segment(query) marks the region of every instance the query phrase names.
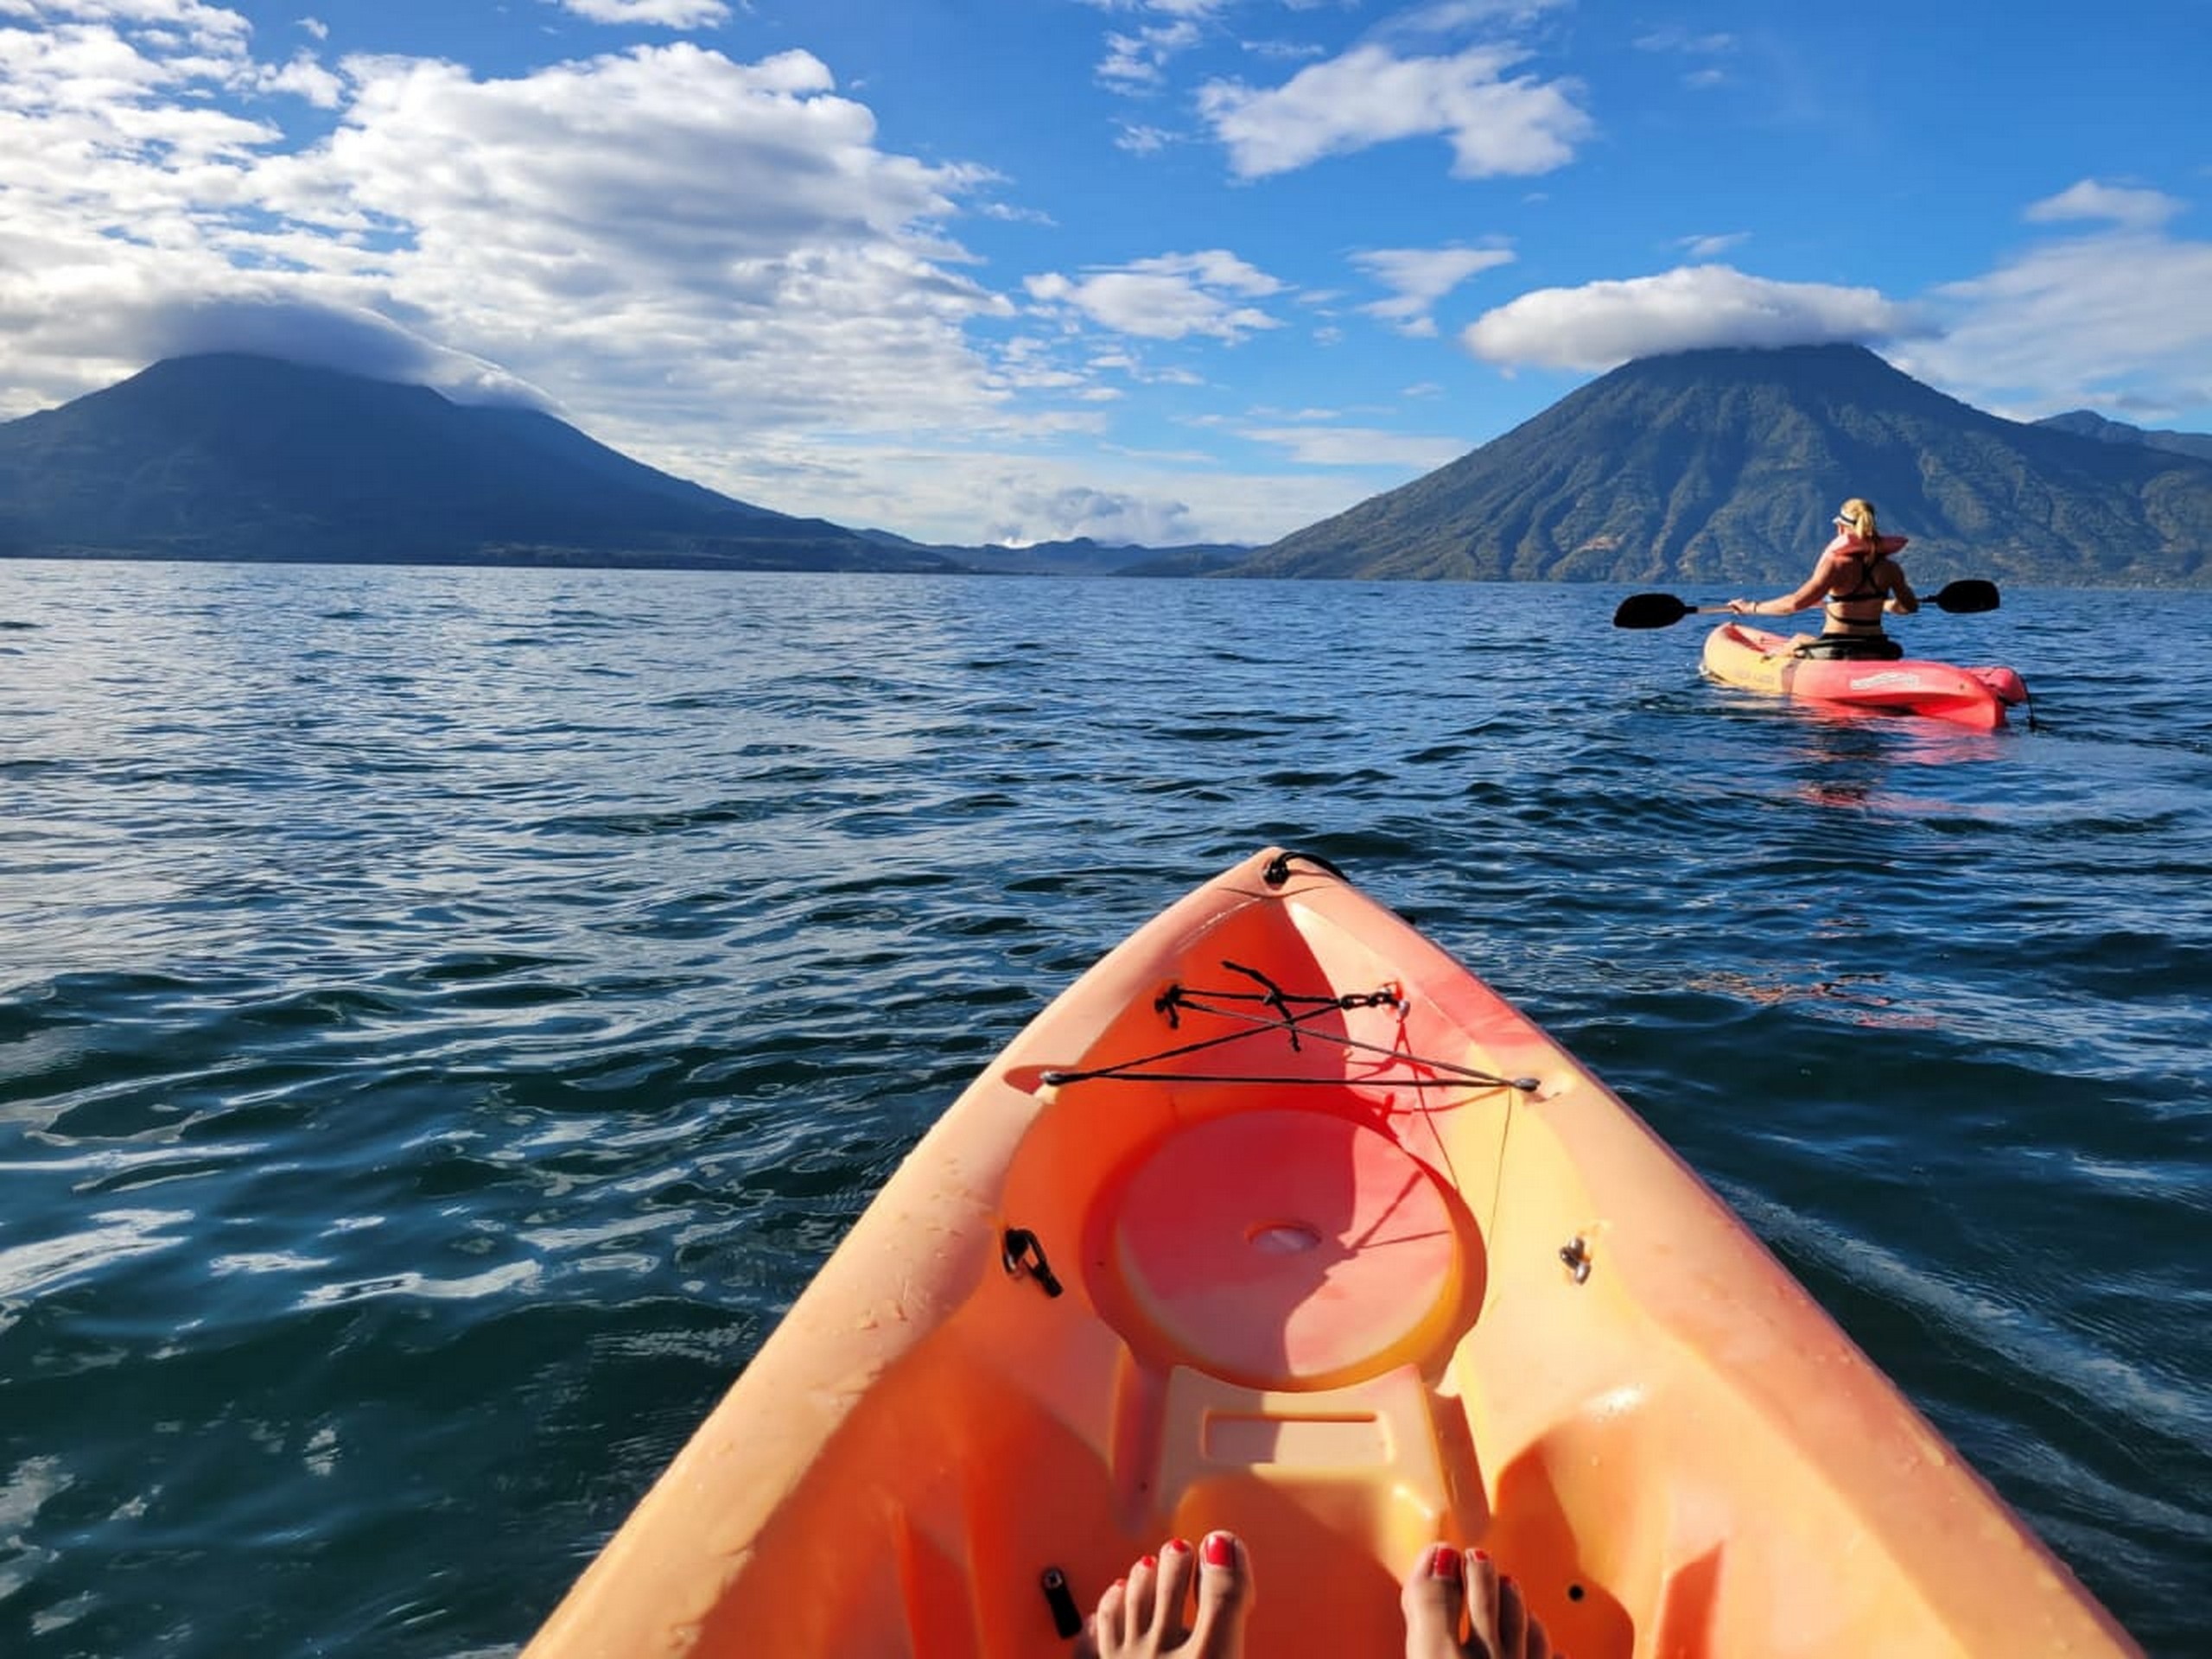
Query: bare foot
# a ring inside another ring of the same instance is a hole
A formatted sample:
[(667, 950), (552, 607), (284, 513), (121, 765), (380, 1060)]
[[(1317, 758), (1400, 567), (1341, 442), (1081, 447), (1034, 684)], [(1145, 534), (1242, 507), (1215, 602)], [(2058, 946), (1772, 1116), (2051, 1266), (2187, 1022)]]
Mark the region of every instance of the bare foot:
[(1565, 1659), (1554, 1653), (1542, 1626), (1529, 1613), (1518, 1589), (1510, 1579), (1502, 1579), (1486, 1553), (1478, 1550), (1464, 1552), (1440, 1543), (1425, 1550), (1405, 1580), (1401, 1603), (1407, 1620), (1407, 1659)]
[[(1230, 1533), (1209, 1532), (1196, 1552), (1179, 1538), (1163, 1545), (1158, 1556), (1145, 1556), (1103, 1595), (1078, 1651), (1096, 1659), (1155, 1659), (1172, 1653), (1184, 1659), (1241, 1659), (1244, 1626), (1253, 1596), (1251, 1566), (1243, 1543)], [(1193, 1579), (1196, 1582), (1196, 1616), (1185, 1618)]]

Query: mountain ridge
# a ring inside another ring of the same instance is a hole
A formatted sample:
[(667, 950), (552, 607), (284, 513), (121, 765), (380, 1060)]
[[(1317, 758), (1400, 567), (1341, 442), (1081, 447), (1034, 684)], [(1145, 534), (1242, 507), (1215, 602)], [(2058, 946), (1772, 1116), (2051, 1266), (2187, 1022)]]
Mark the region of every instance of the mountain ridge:
[(1911, 536), (1916, 573), (1934, 583), (1950, 575), (1995, 575), (2058, 586), (2212, 585), (2212, 460), (1992, 416), (1912, 379), (1861, 346), (1692, 351), (1624, 365), (1456, 461), (1263, 548), (1235, 569), (1242, 575), (1766, 584), (1801, 579), (1827, 537), (1835, 505), (1850, 495), (1875, 500), (1885, 529)]
[(114, 385), (0, 427), (0, 547), (172, 556), (358, 562), (666, 564), (712, 568), (954, 569), (954, 561), (925, 547), (886, 548), (841, 526), (760, 508), (645, 466), (544, 412), (509, 405), (461, 405), (429, 389), (238, 353), (167, 359)]
[(645, 466), (543, 411), (512, 405), (461, 406), (434, 391), (239, 353), (169, 359), (99, 391), (0, 426), (0, 555), (1027, 575), (1599, 581), (1623, 583), (1795, 584), (1827, 536), (1835, 504), (1851, 494), (1874, 499), (1886, 529), (1910, 536), (1916, 577), (1932, 584), (1961, 574), (2056, 586), (2212, 586), (2212, 437), (2146, 431), (2081, 410), (2025, 424), (1986, 413), (1911, 378), (1862, 346), (1827, 346), (1687, 352), (1623, 365), (1455, 461), (1256, 550), (1217, 543), (1152, 549), (1078, 538), (1022, 546), (951, 546), (779, 513)]
[(2212, 435), (2164, 429), (2144, 429), (2084, 410), (2076, 410), (2045, 417), (2034, 424), (2094, 438), (2103, 442), (2138, 444), (2212, 461)]

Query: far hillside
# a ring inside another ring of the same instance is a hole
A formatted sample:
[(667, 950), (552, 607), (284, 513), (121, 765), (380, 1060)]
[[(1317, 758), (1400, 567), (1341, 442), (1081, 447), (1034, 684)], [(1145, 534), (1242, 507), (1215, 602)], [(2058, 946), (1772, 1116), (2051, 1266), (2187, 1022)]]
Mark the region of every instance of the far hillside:
[(2002, 420), (1930, 389), (1859, 346), (1698, 351), (1635, 362), (1611, 372), (1458, 461), (1266, 547), (1235, 569), (1248, 575), (1580, 581), (1639, 584), (1774, 584), (1802, 578), (1845, 497), (1871, 498), (1885, 529), (1910, 535), (1911, 568), (1927, 585), (1966, 575), (2052, 586), (2212, 586), (2212, 461), (2182, 444), (2109, 441), (2111, 435)]

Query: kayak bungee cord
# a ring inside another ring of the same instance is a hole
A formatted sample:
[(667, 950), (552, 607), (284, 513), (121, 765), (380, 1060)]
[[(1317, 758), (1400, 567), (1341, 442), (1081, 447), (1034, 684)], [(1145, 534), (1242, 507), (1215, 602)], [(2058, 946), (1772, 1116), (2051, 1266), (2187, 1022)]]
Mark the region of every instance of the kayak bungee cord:
[[(1224, 959), (1221, 966), (1259, 982), (1263, 991), (1194, 988), (1173, 982), (1154, 1000), (1154, 1008), (1176, 1030), (1185, 1011), (1236, 1023), (1241, 1028), (1138, 1058), (1088, 1070), (1046, 1070), (1040, 1079), (1053, 1087), (1097, 1080), (1137, 1080), (1171, 1083), (1380, 1089), (1405, 1090), (1503, 1089), (1533, 1096), (1541, 1084), (1535, 1077), (1512, 1078), (1314, 1027), (1306, 1022), (1324, 1013), (1372, 1008), (1395, 1009), (1402, 1033), (1409, 1004), (1401, 988), (1391, 984), (1370, 992), (1333, 995), (1289, 992), (1260, 971)], [(1151, 1069), (1169, 1061), (1274, 1031), (1285, 1033), (1294, 1052), (1300, 1052), (1300, 1032), (1351, 1051), (1381, 1056), (1385, 1063), (1368, 1076), (1327, 1077), (1255, 1073), (1224, 1074)], [(1052, 1296), (1058, 1287), (1032, 1233), (1016, 1229), (1007, 1233), (1002, 1260), (1009, 1277), (1034, 1279)], [(1446, 1171), (1453, 1170), (1452, 1154), (1438, 1130), (1431, 1103), (1425, 1101), (1414, 1113), (1426, 1126)], [(1442, 1076), (1384, 1075), (1395, 1067), (1417, 1067)], [(1274, 1012), (1265, 1016), (1224, 1004), (1261, 1005)], [(1402, 1131), (1392, 1131), (1392, 1138), (1405, 1146)], [(1507, 1111), (1508, 1133), (1514, 1113)]]
[(1298, 1026), (1301, 1016), (1290, 1008), (1293, 1002), (1306, 1004), (1309, 1013), (1329, 1009), (1345, 1011), (1370, 1007), (1395, 1007), (1404, 1012), (1400, 993), (1390, 988), (1367, 994), (1348, 993), (1333, 995), (1287, 992), (1259, 970), (1224, 959), (1222, 967), (1244, 976), (1266, 988), (1264, 995), (1224, 990), (1191, 992), (1179, 984), (1171, 985), (1154, 1002), (1155, 1010), (1165, 1014), (1171, 1030), (1179, 1028), (1179, 1009), (1187, 1005), (1196, 1012), (1235, 1018), (1223, 1009), (1187, 1000), (1195, 995), (1225, 1002), (1259, 1002), (1279, 1010), (1287, 1025), (1293, 1052), (1299, 1052)]
[[(1040, 1080), (1052, 1087), (1102, 1079), (1264, 1084), (1269, 1086), (1376, 1084), (1414, 1089), (1452, 1088), (1478, 1084), (1533, 1092), (1541, 1085), (1532, 1077), (1511, 1078), (1313, 1027), (1306, 1020), (1319, 1013), (1382, 1007), (1406, 1008), (1402, 993), (1395, 988), (1335, 995), (1287, 992), (1256, 970), (1224, 960), (1223, 967), (1258, 981), (1267, 988), (1265, 994), (1171, 986), (1154, 1003), (1173, 1029), (1179, 1029), (1183, 1010), (1241, 1023), (1243, 1028), (1095, 1069), (1045, 1071)], [(1162, 1071), (1145, 1069), (1268, 1032), (1286, 1033), (1294, 1052), (1300, 1052), (1300, 1032), (1352, 1051), (1382, 1056), (1389, 1062), (1452, 1076), (1354, 1077)], [(1280, 1012), (1269, 1018), (1217, 1004), (1260, 1003)]]

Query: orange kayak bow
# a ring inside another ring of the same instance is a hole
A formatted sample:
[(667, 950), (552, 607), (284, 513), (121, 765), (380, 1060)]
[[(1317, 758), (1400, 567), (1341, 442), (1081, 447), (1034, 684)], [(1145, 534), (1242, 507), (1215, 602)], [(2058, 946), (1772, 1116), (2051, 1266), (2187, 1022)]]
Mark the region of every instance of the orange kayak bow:
[(1253, 1656), (1400, 1652), (1399, 1575), (1432, 1540), (1487, 1548), (1574, 1659), (2133, 1654), (2126, 1635), (1678, 1157), (1567, 1052), (1461, 965), (1321, 861), (1268, 850), (1227, 871), (1142, 927), (1045, 1009), (926, 1134), (731, 1389), (543, 1626), (527, 1659), (650, 1655), (1065, 1657), (1073, 1624), (1139, 1554), (1221, 1527), (1243, 1535), (1257, 1583), (1248, 1649)]

